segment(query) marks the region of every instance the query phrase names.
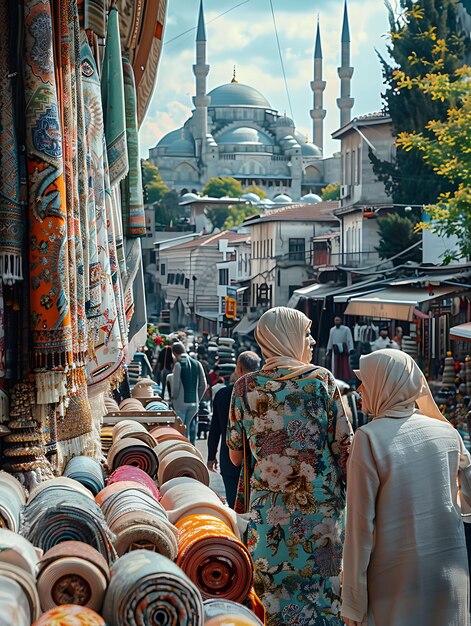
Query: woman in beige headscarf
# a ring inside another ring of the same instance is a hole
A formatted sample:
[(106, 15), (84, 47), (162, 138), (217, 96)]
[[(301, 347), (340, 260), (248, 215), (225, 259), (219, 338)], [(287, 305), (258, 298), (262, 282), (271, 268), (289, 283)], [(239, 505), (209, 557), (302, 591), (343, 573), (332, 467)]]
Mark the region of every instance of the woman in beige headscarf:
[(469, 626), (468, 567), (461, 513), (471, 511), (471, 460), (458, 433), (441, 414), (432, 397), (424, 376), (413, 360), (406, 354), (397, 350), (385, 349), (361, 357), (358, 375), (362, 383), (360, 388), (364, 411), (373, 417), (372, 421), (356, 431), (348, 465), (347, 522), (344, 552), (344, 572), (342, 596), (342, 615), (347, 626)]
[(267, 312), (260, 318), (256, 331), (256, 338), (266, 363), (261, 370), (244, 376), (236, 382), (233, 391), (227, 441), (231, 459), (236, 465), (242, 462), (244, 447), (255, 461), (247, 507), (251, 514), (248, 531), (247, 543), (255, 564), (255, 587), (266, 609), (268, 626), (302, 623), (314, 626), (342, 626), (339, 595), (345, 495), (345, 471), (351, 432), (333, 376), (329, 371), (311, 364), (313, 339), (310, 334), (310, 320), (301, 312), (283, 307), (277, 307)]

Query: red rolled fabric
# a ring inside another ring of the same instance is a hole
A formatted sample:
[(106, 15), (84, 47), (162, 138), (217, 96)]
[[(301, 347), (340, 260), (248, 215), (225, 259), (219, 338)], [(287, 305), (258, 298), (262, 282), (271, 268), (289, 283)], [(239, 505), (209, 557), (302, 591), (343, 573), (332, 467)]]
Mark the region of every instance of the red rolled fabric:
[(250, 555), (246, 547), (223, 521), (212, 515), (199, 514), (182, 518), (175, 524), (179, 532), (179, 550), (176, 562), (199, 589), (204, 599), (213, 598), (222, 598), (239, 602), (245, 600), (253, 583), (253, 563)]
[(132, 481), (140, 483), (149, 489), (157, 500), (161, 500), (161, 496), (156, 484), (146, 472), (134, 466), (123, 465), (119, 467), (108, 477), (107, 486), (120, 481)]

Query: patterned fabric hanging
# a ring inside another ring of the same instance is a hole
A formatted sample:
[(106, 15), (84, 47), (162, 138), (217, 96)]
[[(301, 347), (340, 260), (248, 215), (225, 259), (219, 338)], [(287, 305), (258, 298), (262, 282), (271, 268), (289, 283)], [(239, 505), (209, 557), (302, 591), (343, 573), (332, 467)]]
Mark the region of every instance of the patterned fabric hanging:
[(109, 12), (105, 53), (102, 71), (102, 95), (105, 132), (107, 146), (110, 182), (112, 188), (125, 177), (128, 171), (128, 159), (126, 141), (126, 115), (124, 93), (124, 82), (121, 58), (121, 52), (119, 28), (119, 19), (117, 7), (114, 3)]
[(24, 231), (23, 212), (21, 201), (20, 167), (18, 157), (18, 146), (16, 133), (15, 104), (12, 83), (13, 73), (10, 66), (10, 43), (12, 35), (10, 17), (7, 2), (0, 2), (0, 9), (0, 277), (7, 286), (23, 278), (22, 265), (22, 255)]
[(25, 0), (25, 53), (24, 76), (26, 103), (26, 136), (29, 196), (28, 206), (30, 279), (30, 306), (32, 333), (32, 365), (38, 371), (37, 378), (43, 392), (41, 402), (62, 402), (66, 396), (65, 371), (72, 363), (72, 331), (70, 313), (67, 256), (67, 237), (65, 184), (62, 159), (62, 133), (56, 86), (53, 50), (53, 35), (50, 0)]

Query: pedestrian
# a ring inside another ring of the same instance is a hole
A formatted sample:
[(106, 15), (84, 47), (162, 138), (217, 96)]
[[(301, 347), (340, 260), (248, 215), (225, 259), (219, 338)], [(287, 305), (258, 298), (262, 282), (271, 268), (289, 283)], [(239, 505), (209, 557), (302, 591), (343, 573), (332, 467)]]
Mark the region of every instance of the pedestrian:
[(397, 326), (396, 329), (395, 335), (393, 339), (393, 341), (397, 344), (399, 349), (402, 350), (403, 330), (402, 326)]
[(372, 352), (377, 351), (383, 349), (393, 349), (400, 350), (399, 345), (389, 337), (389, 330), (387, 326), (381, 326), (379, 332), (379, 336), (371, 345)]
[(166, 379), (168, 375), (172, 370), (174, 363), (174, 359), (171, 345), (165, 345), (161, 350), (158, 355), (154, 370), (155, 377), (157, 382), (161, 385), (163, 392), (166, 387)]
[(219, 365), (215, 365), (212, 371), (210, 371), (209, 375), (208, 382), (210, 386), (211, 387), (217, 383), (220, 377), (220, 369)]
[(244, 494), (250, 516), (247, 534), (247, 544), (255, 564), (255, 588), (267, 612), (267, 625), (294, 624), (309, 624), (313, 626), (341, 626), (340, 607), (340, 582), (345, 500), (345, 468), (351, 440), (351, 427), (346, 417), (334, 377), (328, 370), (311, 364), (313, 340), (310, 333), (311, 321), (300, 311), (284, 307), (278, 307), (263, 313), (254, 332), (265, 362), (260, 371), (243, 376), (234, 385), (227, 437), (231, 460), (238, 466), (244, 461), (244, 473), (248, 470), (247, 460), (252, 456), (255, 460), (249, 489), (245, 475), (240, 479), (246, 487)]
[(334, 317), (334, 325), (330, 330), (326, 355), (328, 363), (330, 359), (331, 368), (335, 378), (347, 382), (351, 380), (353, 376), (348, 356), (354, 353), (354, 346), (352, 334), (350, 328), (344, 325), (340, 316)]
[(207, 387), (207, 383), (202, 365), (196, 360), (190, 357), (186, 352), (184, 345), (180, 342), (175, 342), (172, 347), (173, 354), (176, 360), (173, 370), (172, 389), (172, 403), (175, 411), (186, 427), (186, 436), (194, 446), (196, 442), (197, 424), (197, 414), (199, 403), (203, 396)]
[[(220, 444), (219, 466), (225, 487), (227, 504), (234, 509), (240, 472), (240, 467), (235, 466), (230, 460), (226, 439), (226, 435), (232, 392), (234, 383), (219, 389), (213, 398), (213, 411), (208, 440), (208, 459), (207, 466), (212, 471), (216, 471), (217, 457), (217, 451)], [(257, 371), (260, 367), (260, 358), (256, 353), (249, 351), (241, 353), (238, 358), (235, 373), (235, 380), (248, 373)]]
[(463, 525), (460, 515), (462, 508), (467, 514), (471, 509), (471, 459), (459, 434), (441, 414), (433, 399), (424, 376), (412, 358), (402, 351), (386, 349), (361, 357), (358, 375), (361, 381), (360, 389), (364, 410), (373, 416), (373, 420), (356, 431), (348, 464), (347, 505), (347, 522), (344, 553), (344, 571), (342, 597), (342, 614), (348, 626), (469, 626), (468, 583), (468, 567)]

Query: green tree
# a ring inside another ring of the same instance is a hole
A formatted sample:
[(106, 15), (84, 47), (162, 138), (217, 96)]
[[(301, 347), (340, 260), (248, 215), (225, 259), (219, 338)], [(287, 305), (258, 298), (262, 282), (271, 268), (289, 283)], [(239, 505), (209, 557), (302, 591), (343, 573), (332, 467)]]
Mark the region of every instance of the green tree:
[[(385, 111), (391, 116), (394, 135), (415, 130), (426, 133), (429, 120), (445, 120), (448, 107), (446, 101), (432, 100), (411, 82), (408, 89), (398, 89), (396, 71), (400, 70), (411, 79), (421, 76), (425, 73), (452, 73), (460, 66), (466, 49), (463, 36), (457, 30), (455, 0), (399, 0), (399, 11), (395, 11), (387, 0), (390, 25), (390, 41), (388, 52), (391, 59), (390, 63), (380, 56), (384, 81), (387, 87), (383, 97)], [(393, 161), (382, 161), (370, 150), (370, 156), (375, 174), (384, 183), (386, 191), (397, 204), (427, 204), (435, 201), (445, 184), (448, 190), (452, 189), (451, 181), (445, 183), (417, 153), (405, 151), (399, 146)]]
[(154, 204), (155, 208), (155, 214), (156, 226), (163, 228), (168, 228), (171, 224), (174, 226), (179, 222), (184, 212), (179, 205), (180, 197), (176, 191), (171, 190), (166, 192), (160, 200)]
[(209, 180), (202, 191), (202, 195), (203, 195), (215, 198), (229, 197), (234, 198), (239, 198), (244, 192), (241, 183), (232, 177), (225, 176), (223, 177), (216, 177)]
[(244, 193), (254, 193), (259, 196), (260, 199), (264, 199), (267, 198), (267, 195), (264, 190), (263, 190), (255, 185), (252, 185), (244, 189)]
[[(420, 240), (420, 235), (416, 232), (414, 223), (411, 219), (402, 216), (396, 213), (392, 213), (378, 220), (378, 230), (380, 238), (379, 245), (375, 248), (381, 259), (389, 259), (409, 248)], [(397, 266), (409, 261), (421, 262), (421, 252), (418, 245), (401, 256), (392, 260), (393, 265)]]
[(145, 204), (153, 204), (160, 201), (168, 191), (168, 189), (161, 177), (157, 167), (152, 164), (147, 160), (141, 160), (142, 175), (145, 199)]
[(321, 193), (321, 197), (323, 201), (331, 201), (340, 199), (340, 183), (329, 183), (326, 187), (322, 188)]
[(246, 218), (259, 213), (259, 209), (255, 206), (250, 204), (236, 204), (238, 205), (228, 207), (228, 214), (226, 219), (222, 227), (223, 230), (229, 230), (238, 226), (241, 225)]
[(411, 85), (432, 101), (449, 102), (449, 107), (446, 119), (430, 120), (424, 132), (413, 131), (400, 133), (398, 137), (398, 145), (407, 153), (412, 152), (424, 160), (440, 179), (449, 180), (452, 184), (455, 190), (442, 192), (435, 203), (426, 208), (432, 221), (420, 225), (444, 236), (457, 236), (460, 255), (453, 251), (447, 252), (444, 262), (448, 262), (457, 256), (471, 258), (471, 67), (464, 66), (455, 70), (454, 75), (427, 73), (422, 77), (412, 79), (403, 72), (397, 72), (395, 76), (399, 89), (410, 89)]

